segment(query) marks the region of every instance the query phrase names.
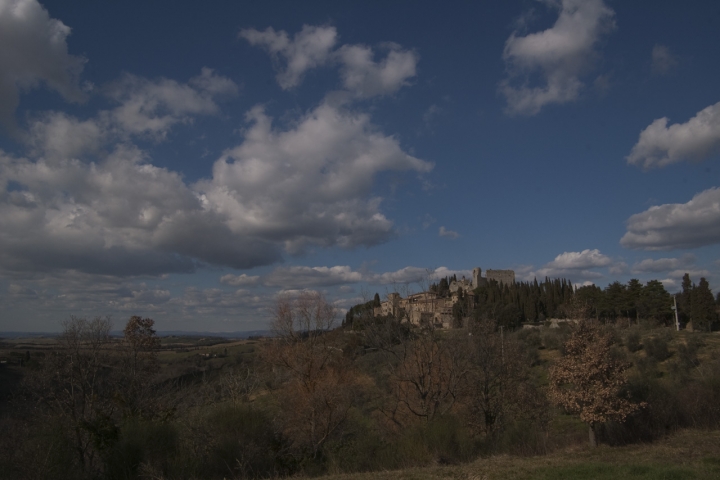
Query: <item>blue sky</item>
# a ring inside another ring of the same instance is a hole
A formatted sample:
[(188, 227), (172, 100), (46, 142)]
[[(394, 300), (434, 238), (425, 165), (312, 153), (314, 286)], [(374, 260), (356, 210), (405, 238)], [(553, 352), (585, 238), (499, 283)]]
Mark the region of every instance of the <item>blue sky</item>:
[(577, 284), (658, 279), (675, 292), (685, 271), (697, 282), (704, 275), (714, 287), (720, 280), (720, 88), (720, 4), (714, 1), (640, 2), (557, 0), (502, 2), (212, 2), (84, 2), (0, 0), (0, 330), (54, 331), (67, 316), (111, 315), (119, 325), (132, 315), (152, 316), (161, 330), (235, 331), (265, 328), (276, 296), (304, 289), (320, 290), (342, 310), (377, 293), (420, 288), (426, 276), (469, 275), (473, 267), (515, 270), (518, 280), (564, 276)]

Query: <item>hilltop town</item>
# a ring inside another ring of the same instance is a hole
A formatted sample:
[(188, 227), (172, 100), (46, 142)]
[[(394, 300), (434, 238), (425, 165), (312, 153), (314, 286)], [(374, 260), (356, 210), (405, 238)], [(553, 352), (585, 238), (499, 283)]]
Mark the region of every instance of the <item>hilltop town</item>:
[(472, 279), (468, 280), (463, 276), (461, 280), (453, 279), (449, 283), (447, 292), (438, 291), (437, 285), (427, 291), (411, 294), (404, 298), (397, 292), (388, 294), (387, 299), (373, 309), (373, 317), (386, 317), (403, 318), (415, 325), (427, 325), (431, 324), (439, 328), (451, 328), (453, 324), (453, 307), (465, 298), (468, 304), (474, 304), (473, 296), (476, 288), (486, 285), (493, 280), (502, 285), (512, 285), (515, 281), (515, 274), (513, 270), (486, 270), (486, 277), (482, 277), (482, 269), (478, 267), (473, 269)]

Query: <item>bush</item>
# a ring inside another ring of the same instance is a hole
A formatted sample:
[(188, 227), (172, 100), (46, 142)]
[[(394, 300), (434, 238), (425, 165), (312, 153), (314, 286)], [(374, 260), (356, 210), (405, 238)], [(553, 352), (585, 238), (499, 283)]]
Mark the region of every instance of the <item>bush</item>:
[(49, 478), (61, 480), (83, 478), (84, 473), (77, 460), (77, 456), (62, 424), (46, 417), (35, 421), (22, 421), (29, 419), (12, 418), (5, 416), (0, 419), (0, 429), (3, 433), (0, 437), (0, 479), (34, 479)]
[(328, 443), (325, 449), (327, 453), (328, 472), (337, 474), (342, 473), (375, 471), (387, 469), (398, 468), (399, 462), (393, 450), (393, 446), (380, 435), (371, 419), (363, 416), (359, 411), (351, 408), (341, 440)]
[(537, 423), (527, 419), (521, 419), (510, 424), (502, 433), (498, 441), (493, 450), (510, 454), (527, 456), (536, 455), (542, 455), (548, 453), (547, 431), (539, 426)]
[(718, 406), (720, 402), (720, 360), (714, 360), (702, 365), (698, 368), (699, 376), (676, 390), (684, 425), (696, 428), (713, 429), (720, 427), (720, 410)]
[(288, 473), (292, 468), (286, 460), (279, 455), (279, 451), (283, 445), (282, 439), (276, 435), (272, 427), (272, 422), (266, 412), (246, 404), (216, 407), (207, 417), (209, 451), (206, 465), (202, 469), (205, 475), (211, 472), (219, 476), (244, 477), (265, 477)]
[(680, 343), (677, 347), (677, 353), (674, 360), (669, 365), (669, 370), (677, 382), (683, 383), (688, 380), (692, 371), (700, 366), (700, 363), (697, 354), (699, 348), (702, 344), (702, 340), (697, 336), (690, 336), (685, 343)]
[(631, 352), (636, 352), (642, 348), (640, 331), (636, 329), (631, 329), (628, 333), (625, 338), (624, 342), (627, 349)]
[(148, 421), (132, 420), (121, 429), (118, 441), (105, 455), (105, 477), (112, 479), (122, 479), (133, 478), (142, 473), (150, 471), (162, 476), (167, 476), (177, 470), (176, 455), (179, 445), (178, 432), (173, 424)]
[(654, 336), (646, 339), (643, 345), (648, 356), (660, 362), (665, 360), (671, 356), (671, 353), (668, 348), (668, 343), (667, 339), (661, 336)]
[(559, 350), (563, 348), (563, 346), (569, 337), (572, 328), (566, 324), (561, 324), (561, 328), (548, 328), (544, 329), (541, 335), (542, 343), (545, 348), (551, 350)]
[(524, 328), (516, 332), (517, 339), (525, 345), (526, 347), (536, 349), (542, 345), (542, 341), (539, 329), (535, 328)]
[(425, 424), (418, 425), (414, 428), (407, 429), (397, 442), (397, 456), (400, 462), (400, 467), (422, 466), (432, 464), (453, 464), (470, 460), (477, 453), (477, 445), (473, 441), (469, 432), (457, 416), (445, 415)]

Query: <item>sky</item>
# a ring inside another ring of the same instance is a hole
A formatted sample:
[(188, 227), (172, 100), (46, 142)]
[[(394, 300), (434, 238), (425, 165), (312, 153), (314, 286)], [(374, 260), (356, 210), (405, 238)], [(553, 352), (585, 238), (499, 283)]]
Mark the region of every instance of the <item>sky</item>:
[(658, 279), (674, 293), (686, 271), (696, 283), (704, 276), (718, 292), (720, 269), (720, 2), (712, 1), (521, 0), (484, 2), (362, 1), (127, 1), (121, 2), (0, 0), (0, 331), (57, 331), (67, 317), (111, 316), (119, 328), (132, 315), (154, 318), (158, 330), (239, 331), (267, 329), (276, 298), (306, 290), (321, 291), (341, 312), (353, 305), (393, 291), (418, 291), (430, 280), (451, 274), (470, 277), (472, 269), (514, 269), (517, 281), (561, 277), (580, 285)]

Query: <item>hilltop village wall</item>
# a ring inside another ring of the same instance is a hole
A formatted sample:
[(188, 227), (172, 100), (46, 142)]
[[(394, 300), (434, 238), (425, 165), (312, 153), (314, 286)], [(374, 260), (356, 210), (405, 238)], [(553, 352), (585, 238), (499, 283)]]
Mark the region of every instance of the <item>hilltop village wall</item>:
[(471, 280), (464, 278), (452, 281), (449, 286), (450, 295), (446, 297), (441, 297), (435, 293), (428, 291), (409, 295), (405, 299), (395, 292), (389, 294), (386, 301), (382, 302), (380, 306), (375, 308), (373, 313), (375, 317), (381, 316), (406, 317), (409, 322), (416, 325), (427, 324), (433, 324), (438, 327), (451, 328), (453, 320), (453, 306), (459, 301), (461, 297), (474, 296), (474, 291), (477, 287), (487, 285), (488, 281), (494, 280), (501, 284), (512, 285), (515, 281), (515, 275), (513, 270), (488, 270), (483, 278), (481, 268), (474, 268)]

